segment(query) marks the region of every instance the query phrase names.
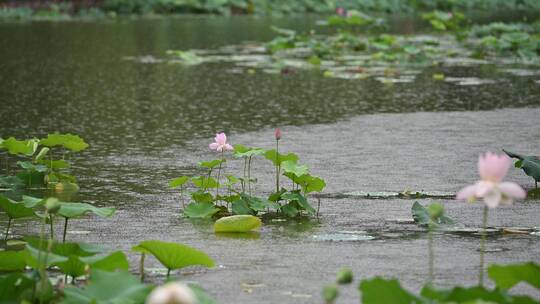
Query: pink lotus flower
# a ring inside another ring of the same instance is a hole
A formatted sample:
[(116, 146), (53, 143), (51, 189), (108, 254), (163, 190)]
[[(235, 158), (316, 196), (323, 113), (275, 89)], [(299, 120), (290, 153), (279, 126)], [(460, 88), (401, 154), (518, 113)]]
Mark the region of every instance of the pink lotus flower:
[(281, 130), (278, 128), (276, 128), (275, 133), (275, 138), (276, 140), (280, 140), (281, 138)]
[(211, 143), (209, 146), (210, 149), (215, 150), (219, 152), (227, 151), (231, 151), (234, 149), (231, 145), (227, 143), (227, 138), (225, 133), (217, 133), (215, 137), (215, 142)]
[(478, 167), (479, 173), (481, 180), (474, 184), (463, 188), (457, 195), (455, 199), (473, 201), (478, 198), (482, 198), (485, 204), (490, 208), (496, 208), (500, 203), (507, 204), (511, 204), (513, 198), (522, 199), (526, 197), (526, 193), (518, 184), (511, 182), (502, 182), (511, 164), (511, 159), (506, 155), (498, 155), (494, 153), (488, 152), (479, 156)]
[(342, 7), (337, 7), (336, 10), (336, 14), (340, 16), (346, 16), (346, 10)]
[(152, 292), (148, 297), (146, 301), (147, 304), (194, 304), (197, 302), (194, 294), (190, 288), (186, 285), (182, 283), (175, 282), (171, 282), (159, 287), (155, 288)]

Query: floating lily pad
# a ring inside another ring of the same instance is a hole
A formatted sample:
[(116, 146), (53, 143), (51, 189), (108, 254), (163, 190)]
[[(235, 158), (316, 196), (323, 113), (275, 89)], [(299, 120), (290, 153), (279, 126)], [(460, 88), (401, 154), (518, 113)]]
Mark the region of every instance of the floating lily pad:
[(482, 79), (474, 77), (446, 77), (444, 81), (454, 83), (461, 86), (471, 86), (489, 84), (493, 84), (497, 82), (497, 81), (490, 79)]
[(365, 234), (361, 234), (339, 233), (335, 233), (333, 234), (327, 234), (315, 235), (314, 234), (313, 239), (319, 241), (333, 241), (337, 242), (366, 241), (375, 239), (375, 237)]
[(261, 225), (261, 220), (257, 217), (250, 215), (236, 215), (220, 218), (214, 225), (214, 230), (216, 233), (225, 232), (247, 232), (260, 229)]

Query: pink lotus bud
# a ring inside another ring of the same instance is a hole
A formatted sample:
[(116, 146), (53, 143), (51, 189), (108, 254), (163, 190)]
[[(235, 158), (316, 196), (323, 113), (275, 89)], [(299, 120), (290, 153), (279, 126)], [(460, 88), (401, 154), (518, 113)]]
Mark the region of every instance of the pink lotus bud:
[(276, 128), (275, 133), (275, 139), (279, 141), (281, 138), (281, 130), (278, 128)]
[(344, 8), (342, 7), (337, 7), (336, 10), (336, 14), (340, 16), (345, 16), (346, 14), (346, 12)]

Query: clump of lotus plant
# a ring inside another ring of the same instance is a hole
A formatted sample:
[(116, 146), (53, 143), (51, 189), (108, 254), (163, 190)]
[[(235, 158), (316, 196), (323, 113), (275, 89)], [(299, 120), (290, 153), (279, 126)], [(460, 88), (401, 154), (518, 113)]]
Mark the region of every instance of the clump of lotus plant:
[[(314, 215), (319, 212), (308, 203), (308, 194), (315, 192), (321, 192), (326, 186), (325, 181), (321, 178), (310, 174), (308, 166), (299, 164), (299, 157), (293, 153), (284, 154), (279, 151), (279, 144), (283, 134), (279, 128), (274, 132), (275, 149), (265, 150), (267, 149), (249, 147), (242, 145), (229, 145), (225, 132), (216, 134), (214, 142), (209, 145), (210, 149), (220, 153), (220, 157), (214, 160), (199, 162), (199, 166), (207, 172), (205, 175), (191, 177), (183, 176), (173, 179), (169, 185), (173, 188), (180, 188), (180, 193), (184, 215), (193, 218), (208, 218), (232, 215), (258, 215), (271, 212), (292, 218), (305, 214)], [(258, 181), (252, 175), (252, 162), (257, 157), (264, 158), (275, 166), (275, 188), (267, 198), (258, 197), (253, 195), (252, 184)], [(233, 158), (242, 159), (244, 164), (241, 176), (226, 174), (224, 165), (227, 161), (226, 152), (233, 152)], [(189, 193), (192, 201), (188, 204), (184, 204), (184, 191), (189, 181), (196, 190)], [(282, 187), (280, 177), (287, 177), (291, 182), (291, 189)], [(222, 181), (223, 176), (227, 179)]]
[(495, 208), (501, 204), (511, 204), (513, 199), (525, 199), (526, 193), (518, 184), (511, 182), (502, 182), (511, 164), (511, 159), (506, 155), (499, 155), (489, 152), (479, 156), (478, 169), (481, 180), (472, 185), (463, 188), (457, 195), (457, 200), (465, 200), (472, 202), (478, 199), (482, 199), (485, 204), (483, 210), (483, 228), (480, 246), (480, 258), (479, 281), (479, 285), (483, 286), (484, 270), (484, 256), (486, 237), (486, 231), (488, 219), (488, 210)]

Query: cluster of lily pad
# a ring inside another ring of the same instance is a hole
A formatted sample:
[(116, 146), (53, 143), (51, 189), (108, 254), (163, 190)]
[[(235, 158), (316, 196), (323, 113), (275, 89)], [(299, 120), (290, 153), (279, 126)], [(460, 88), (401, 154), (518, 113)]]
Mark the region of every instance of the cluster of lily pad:
[[(517, 295), (509, 289), (521, 283), (525, 283), (540, 291), (540, 265), (531, 262), (509, 265), (490, 265), (487, 271), (490, 278), (495, 284), (494, 290), (484, 287), (484, 256), (487, 231), (488, 210), (496, 207), (500, 204), (510, 204), (514, 198), (525, 198), (526, 192), (516, 183), (502, 181), (511, 164), (510, 156), (520, 159), (515, 167), (528, 166), (524, 170), (528, 175), (535, 177), (537, 163), (540, 158), (532, 156), (528, 157), (506, 152), (508, 155), (498, 155), (489, 152), (480, 156), (478, 166), (479, 173), (481, 180), (470, 186), (465, 187), (457, 195), (457, 200), (467, 200), (471, 202), (480, 199), (484, 201), (483, 228), (479, 232), (481, 236), (480, 249), (479, 281), (477, 286), (469, 287), (455, 287), (448, 289), (435, 288), (433, 284), (434, 278), (435, 259), (433, 251), (433, 231), (462, 231), (462, 225), (445, 215), (443, 204), (437, 203), (432, 203), (425, 207), (415, 201), (412, 207), (412, 215), (415, 223), (428, 229), (428, 281), (419, 294), (412, 293), (403, 288), (398, 280), (379, 277), (359, 281), (358, 286), (362, 303), (496, 303), (538, 303), (528, 295)], [(325, 286), (322, 295), (327, 304), (334, 304), (340, 293), (340, 287), (353, 282), (353, 272), (348, 268), (342, 268), (337, 274), (336, 283)]]
[[(138, 303), (147, 302), (153, 304), (168, 303), (178, 298), (179, 293), (183, 298), (179, 302), (188, 304), (216, 302), (202, 288), (194, 284), (170, 283), (162, 287), (144, 283), (144, 261), (146, 254), (155, 257), (167, 270), (167, 281), (171, 271), (194, 265), (213, 267), (216, 262), (203, 252), (182, 244), (164, 242), (155, 240), (142, 242), (131, 249), (141, 254), (140, 279), (128, 272), (129, 263), (124, 252), (90, 244), (71, 242), (66, 242), (69, 220), (92, 213), (101, 217), (111, 217), (116, 209), (104, 207), (100, 208), (88, 203), (65, 201), (61, 199), (72, 197), (65, 194), (68, 184), (71, 193), (77, 192), (76, 178), (62, 171), (70, 167), (67, 159), (68, 153), (81, 151), (89, 146), (80, 136), (68, 134), (51, 134), (43, 139), (18, 140), (11, 138), (1, 141), (1, 147), (6, 151), (6, 176), (2, 177), (4, 192), (0, 197), (0, 208), (9, 217), (3, 241), (0, 245), (0, 303), (112, 303), (123, 302)], [(22, 238), (9, 233), (14, 220), (20, 219), (35, 220), (40, 223), (39, 236), (34, 236), (28, 231)], [(54, 221), (58, 218), (64, 219), (64, 228), (61, 240), (54, 234)], [(47, 194), (44, 199), (20, 194), (21, 190), (42, 190)], [(13, 176), (8, 175), (10, 171), (9, 158), (16, 158), (19, 169)]]
[[(495, 63), (512, 64), (536, 64), (540, 62), (540, 23), (506, 23), (496, 22), (485, 25), (473, 24), (460, 12), (433, 11), (422, 15), (423, 19), (435, 30), (436, 34), (408, 35), (397, 35), (385, 33), (385, 21), (357, 11), (339, 12), (319, 22), (318, 25), (330, 28), (330, 34), (318, 34), (313, 30), (304, 34), (291, 30), (272, 27), (278, 36), (266, 43), (247, 42), (239, 45), (227, 46), (214, 50), (171, 50), (167, 52), (170, 57), (167, 62), (185, 65), (195, 65), (214, 62), (227, 62), (235, 64), (230, 73), (255, 73), (259, 71), (271, 74), (290, 74), (297, 70), (320, 70), (325, 77), (345, 79), (364, 79), (372, 77), (383, 83), (413, 82), (422, 68), (429, 67)], [(434, 74), (434, 80), (446, 80), (443, 74)], [(447, 82), (456, 82), (449, 78)], [(164, 59), (154, 59), (158, 62)]]
[[(526, 284), (540, 291), (540, 265), (532, 262), (518, 264), (504, 265), (491, 265), (488, 269), (488, 274), (496, 287), (492, 289), (481, 286), (465, 287), (456, 287), (445, 289), (435, 287), (429, 283), (422, 288), (419, 294), (415, 294), (403, 288), (397, 279), (388, 279), (380, 277), (361, 280), (356, 287), (361, 293), (361, 302), (365, 304), (392, 303), (416, 303), (420, 304), (459, 303), (498, 303), (502, 304), (515, 303), (539, 303), (534, 299), (525, 295), (518, 295), (510, 289), (521, 283)], [(322, 294), (327, 304), (335, 303), (339, 296), (340, 290), (353, 282), (354, 278), (351, 269), (345, 268), (337, 272), (336, 284), (331, 284), (324, 287)]]
[[(279, 142), (281, 138), (281, 132), (278, 128), (275, 135), (276, 143), (276, 149), (267, 149), (248, 147), (239, 144), (232, 146), (227, 143), (226, 135), (222, 132), (216, 135), (215, 142), (211, 144), (210, 148), (219, 152), (220, 158), (212, 160), (199, 162), (199, 166), (206, 171), (206, 175), (196, 176), (181, 176), (170, 181), (170, 187), (180, 189), (184, 216), (192, 218), (218, 218), (230, 215), (247, 215), (258, 216), (269, 213), (292, 218), (304, 215), (314, 215), (318, 212), (308, 201), (309, 194), (322, 191), (326, 185), (322, 178), (310, 174), (308, 166), (299, 163), (299, 157), (293, 153), (280, 153), (279, 148)], [(275, 186), (268, 197), (257, 197), (252, 190), (252, 184), (257, 183), (257, 178), (253, 175), (252, 165), (255, 158), (260, 158), (271, 162), (275, 168)], [(227, 161), (226, 152), (232, 152), (232, 157), (243, 161), (243, 170), (242, 175), (225, 174), (223, 166)], [(193, 191), (189, 192), (189, 204), (185, 204), (184, 191), (188, 185), (189, 182)], [(283, 184), (280, 180), (281, 176), (286, 178), (290, 181)], [(289, 188), (284, 185), (291, 183)]]

